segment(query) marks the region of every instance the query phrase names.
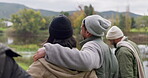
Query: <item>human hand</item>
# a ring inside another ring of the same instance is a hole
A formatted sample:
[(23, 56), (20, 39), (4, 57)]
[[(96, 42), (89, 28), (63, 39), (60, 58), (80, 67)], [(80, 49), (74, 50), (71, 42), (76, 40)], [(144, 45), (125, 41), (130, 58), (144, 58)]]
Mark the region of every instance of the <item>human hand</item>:
[(45, 55), (45, 48), (43, 47), (44, 48), (39, 48), (37, 52), (38, 53), (35, 53), (34, 57), (33, 55), (33, 60), (36, 61), (39, 59), (44, 57)]

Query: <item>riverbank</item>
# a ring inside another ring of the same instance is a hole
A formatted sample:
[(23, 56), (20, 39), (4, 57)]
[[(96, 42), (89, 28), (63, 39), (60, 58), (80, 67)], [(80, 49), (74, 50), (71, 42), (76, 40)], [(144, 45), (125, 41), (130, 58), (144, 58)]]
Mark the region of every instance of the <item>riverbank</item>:
[(135, 42), (137, 44), (141, 44), (148, 45), (148, 31), (147, 33), (145, 32), (141, 33), (143, 32), (132, 32), (128, 33), (125, 33), (125, 37), (126, 36), (131, 40)]

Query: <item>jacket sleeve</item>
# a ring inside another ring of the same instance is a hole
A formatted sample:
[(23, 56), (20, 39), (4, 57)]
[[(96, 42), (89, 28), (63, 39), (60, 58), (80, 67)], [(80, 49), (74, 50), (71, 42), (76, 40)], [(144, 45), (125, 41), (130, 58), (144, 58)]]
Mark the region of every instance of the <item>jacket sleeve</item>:
[(86, 45), (85, 48), (84, 46), (82, 51), (80, 51), (76, 49), (72, 49), (65, 47), (60, 46), (62, 45), (56, 44), (52, 44), (48, 43), (44, 45), (46, 53), (45, 59), (49, 62), (50, 62), (59, 66), (65, 67), (67, 68), (76, 70), (81, 71), (90, 71), (90, 70), (99, 68), (101, 66), (100, 61), (100, 57), (97, 50), (95, 48), (97, 47), (92, 46), (94, 45), (90, 46)]
[(134, 74), (133, 65), (133, 60), (134, 58), (129, 49), (125, 48), (126, 47), (122, 47), (117, 51), (119, 51), (119, 55), (118, 53), (117, 57), (119, 65), (119, 75), (123, 78), (134, 78)]

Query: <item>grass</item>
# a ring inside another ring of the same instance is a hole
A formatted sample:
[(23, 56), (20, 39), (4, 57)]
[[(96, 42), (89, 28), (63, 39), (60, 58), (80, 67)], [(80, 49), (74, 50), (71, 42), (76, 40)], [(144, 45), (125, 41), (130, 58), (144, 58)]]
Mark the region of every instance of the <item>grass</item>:
[(29, 67), (29, 65), (27, 65), (24, 63), (19, 63), (17, 64), (25, 70), (27, 70)]
[(39, 49), (39, 46), (35, 44), (30, 44), (26, 45), (8, 45), (16, 51), (19, 51), (21, 52), (24, 51), (22, 52), (27, 51), (29, 52), (36, 51)]
[(0, 32), (4, 32), (8, 29), (7, 28), (0, 27)]
[(133, 32), (148, 32), (148, 27), (143, 27), (145, 28), (134, 28), (129, 31)]
[(32, 57), (28, 58), (24, 57), (18, 57), (14, 59), (16, 60), (16, 61), (19, 65), (20, 66), (25, 70), (27, 70), (29, 67), (33, 62), (33, 61)]
[[(26, 52), (34, 52), (38, 50), (39, 46), (38, 46), (34, 44), (30, 44), (26, 45), (10, 45), (8, 46), (12, 48), (16, 51), (19, 52), (22, 52), (18, 54), (20, 54), (25, 51)], [(19, 65), (21, 67), (25, 70), (27, 70), (29, 67), (33, 62), (33, 58), (31, 57), (18, 57), (14, 59), (16, 60), (16, 61)]]

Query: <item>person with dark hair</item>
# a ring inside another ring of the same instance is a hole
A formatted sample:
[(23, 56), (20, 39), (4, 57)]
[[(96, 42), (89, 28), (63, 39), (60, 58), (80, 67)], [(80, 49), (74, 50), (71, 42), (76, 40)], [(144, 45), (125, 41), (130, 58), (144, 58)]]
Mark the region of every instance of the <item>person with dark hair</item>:
[(64, 47), (60, 45), (48, 43), (44, 44), (44, 50), (40, 50), (39, 49), (38, 54), (35, 55), (34, 59), (36, 60), (41, 57), (37, 57), (39, 56), (43, 57), (44, 56), (47, 61), (59, 66), (65, 67), (71, 69), (81, 71), (89, 71), (94, 69), (98, 78), (118, 78), (118, 63), (116, 58), (111, 51), (108, 45), (103, 42), (104, 31), (105, 32), (111, 26), (111, 22), (109, 20), (105, 19), (98, 15), (89, 15), (91, 16), (87, 16), (82, 22), (81, 29), (81, 34), (84, 38), (84, 39), (80, 44), (82, 47), (80, 51), (78, 50), (71, 49), (67, 47)]
[[(84, 72), (78, 71), (72, 69), (68, 69), (61, 66), (56, 66), (56, 65), (49, 62), (49, 64), (44, 58), (40, 58), (42, 59), (39, 59), (32, 64), (27, 71), (33, 78), (97, 78), (96, 73), (95, 75), (95, 71), (91, 70), (93, 71), (88, 71)], [(65, 16), (64, 15), (60, 15), (60, 16), (55, 17), (51, 22), (49, 26), (49, 33), (50, 35), (46, 42), (47, 43), (49, 43), (63, 46), (64, 47), (69, 47), (67, 48), (77, 50), (76, 47), (76, 41), (74, 37), (73, 36), (73, 31), (70, 20)], [(44, 50), (44, 48), (43, 48), (39, 50)]]
[(21, 56), (15, 52), (5, 45), (1, 43), (0, 44), (0, 62), (1, 60), (0, 65), (0, 78), (32, 78), (29, 74), (18, 65), (13, 58), (14, 57), (16, 57)]

